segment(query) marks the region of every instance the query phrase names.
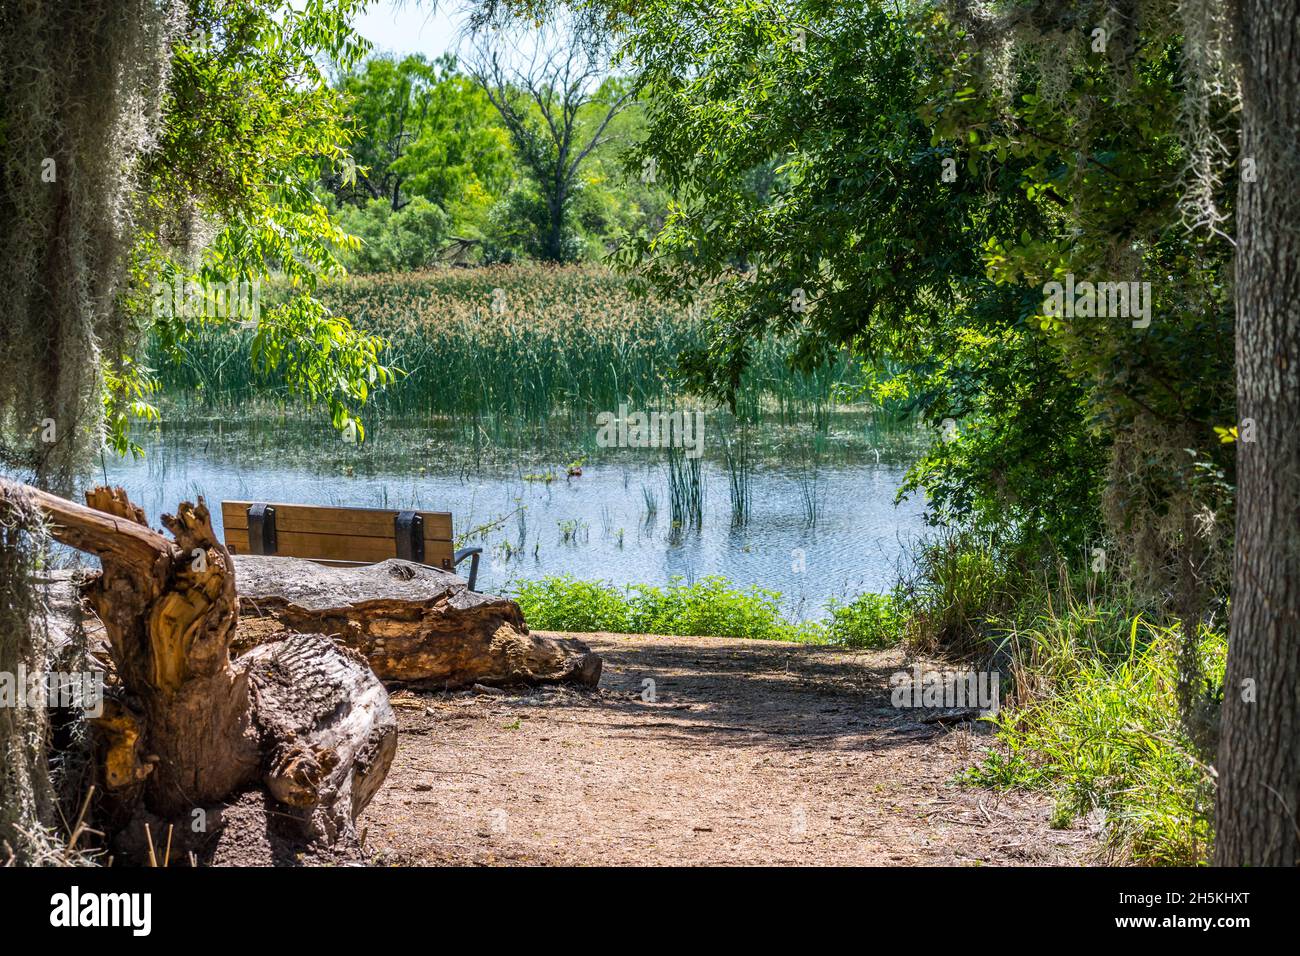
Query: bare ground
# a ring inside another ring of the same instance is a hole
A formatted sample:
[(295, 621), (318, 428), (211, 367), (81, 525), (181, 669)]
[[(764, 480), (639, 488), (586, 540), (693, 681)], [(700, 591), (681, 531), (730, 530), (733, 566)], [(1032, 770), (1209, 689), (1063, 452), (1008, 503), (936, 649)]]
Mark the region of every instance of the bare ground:
[[(954, 774), (973, 764), (990, 744), (989, 736), (935, 720), (944, 712), (897, 709), (890, 705), (888, 676), (903, 665), (898, 651), (864, 652), (763, 641), (599, 634), (582, 636), (606, 661), (599, 689), (540, 688), (516, 693), (395, 693), (400, 745), (389, 778), (360, 821), (371, 862), (379, 864), (758, 865), (1078, 865), (1091, 859), (1098, 835), (1086, 829), (1053, 830), (1048, 801), (1029, 795), (1001, 795), (953, 783)], [(646, 679), (654, 681), (655, 701), (642, 700)]]

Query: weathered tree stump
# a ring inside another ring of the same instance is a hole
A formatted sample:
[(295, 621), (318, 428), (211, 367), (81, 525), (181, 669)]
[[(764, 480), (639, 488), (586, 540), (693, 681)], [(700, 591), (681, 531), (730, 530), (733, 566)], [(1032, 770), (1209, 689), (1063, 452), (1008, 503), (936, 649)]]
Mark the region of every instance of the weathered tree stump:
[(394, 559), (363, 567), (327, 567), (296, 558), (237, 556), (241, 612), (245, 620), (270, 616), (289, 630), (334, 635), (364, 656), (380, 679), (420, 687), (452, 689), (477, 683), (487, 685), (569, 682), (595, 686), (600, 677), (601, 659), (579, 640), (552, 638), (530, 633), (517, 604), (509, 599), (469, 591), (461, 578), (430, 566)]
[[(302, 824), (303, 838), (332, 842), (351, 835), (353, 822), (383, 780), (396, 748), (396, 722), (383, 687), (362, 658), (317, 635), (288, 635), (232, 662), (229, 649), (239, 620), (233, 560), (213, 532), (205, 503), (181, 503), (177, 515), (162, 517), (174, 541), (148, 528), (143, 514), (121, 490), (98, 487), (87, 493), (89, 508), (34, 489), (22, 489), (49, 517), (54, 538), (100, 557), (103, 572), (90, 578), (82, 591), (103, 624), (118, 685), (106, 699), (103, 715), (95, 720), (100, 778), (109, 798), (108, 812), (124, 833), (142, 820), (177, 824), (178, 837), (207, 836), (193, 822), (252, 791), (261, 788)], [(13, 489), (0, 482), (0, 497)]]

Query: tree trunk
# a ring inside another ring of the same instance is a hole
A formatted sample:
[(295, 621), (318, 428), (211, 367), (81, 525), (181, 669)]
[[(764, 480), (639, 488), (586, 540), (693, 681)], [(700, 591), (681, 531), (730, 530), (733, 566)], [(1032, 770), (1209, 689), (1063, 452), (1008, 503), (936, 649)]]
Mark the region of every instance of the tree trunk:
[(277, 637), (280, 629), (259, 627), (257, 618), (269, 618), (291, 631), (333, 635), (364, 656), (380, 679), (415, 686), (444, 690), (474, 685), (533, 684), (563, 682), (597, 685), (601, 671), (601, 659), (578, 639), (549, 637), (530, 631), (517, 604), (504, 598), (470, 592), (459, 577), (430, 566), (394, 559), (363, 567), (333, 568), (294, 558), (240, 556), (235, 559), (242, 584), (240, 601), (244, 622), (237, 640), (255, 643)]
[(1300, 862), (1300, 620), (1300, 236), (1296, 233), (1300, 210), (1293, 170), (1300, 128), (1300, 0), (1239, 0), (1235, 8), (1242, 77), (1242, 158), (1254, 160), (1256, 180), (1240, 184), (1238, 210), (1236, 350), (1238, 406), (1243, 439), (1250, 429), (1255, 440), (1238, 444), (1238, 493), (1230, 642), (1218, 767), (1216, 862), (1221, 865), (1295, 865)]
[[(0, 700), (0, 867), (12, 863), (35, 865), (57, 857), (57, 844), (46, 837), (46, 830), (57, 820), (55, 791), (51, 779), (44, 745), (52, 732), (46, 709), (40, 706), (17, 706), (19, 699)], [(40, 511), (25, 496), (0, 500), (0, 681), (14, 681), (3, 692), (22, 696), (26, 690), (25, 671), (41, 676), (49, 659), (50, 629), (42, 608), (48, 588), (32, 586), (41, 556), (43, 520)]]
[(551, 261), (559, 263), (564, 261), (564, 216), (567, 199), (566, 184), (560, 180), (561, 173), (557, 173), (554, 192), (546, 199), (548, 219), (544, 242), (544, 255)]
[[(34, 489), (23, 489), (48, 516), (55, 539), (99, 556), (103, 570), (83, 590), (104, 626), (120, 690), (105, 701), (104, 714), (95, 721), (101, 780), (111, 800), (110, 813), (121, 829), (150, 814), (190, 832), (196, 809), (208, 813), (250, 789), (263, 788), (303, 823), (303, 837), (334, 841), (347, 832), (384, 777), (396, 747), (396, 724), (384, 690), (363, 660), (321, 636), (291, 635), (232, 662), (229, 649), (237, 624), (238, 607), (232, 558), (213, 533), (205, 503), (182, 503), (176, 516), (163, 516), (174, 542), (147, 527), (143, 514), (120, 489), (98, 488), (87, 493), (89, 508)], [(0, 483), (0, 498), (12, 495), (13, 488)]]

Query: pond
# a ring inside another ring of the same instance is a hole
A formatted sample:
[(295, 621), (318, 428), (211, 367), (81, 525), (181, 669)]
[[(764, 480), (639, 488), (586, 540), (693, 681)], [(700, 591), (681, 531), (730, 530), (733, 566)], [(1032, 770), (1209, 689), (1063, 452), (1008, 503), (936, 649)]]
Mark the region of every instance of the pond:
[[(348, 444), (326, 426), (291, 419), (236, 421), (224, 417), (168, 423), (135, 433), (146, 454), (141, 460), (105, 458), (93, 479), (123, 485), (154, 525), (180, 501), (205, 495), (221, 533), (218, 502), (225, 499), (451, 511), (459, 545), (483, 545), (479, 590), (502, 593), (517, 581), (564, 574), (622, 585), (721, 575), (740, 587), (755, 585), (781, 592), (783, 607), (792, 618), (820, 618), (828, 600), (892, 588), (904, 566), (909, 547), (924, 530), (921, 499), (895, 503), (896, 492), (919, 445), (916, 433), (879, 431), (863, 416), (841, 415), (812, 437), (774, 422), (753, 426), (748, 467), (739, 476), (749, 493), (747, 521), (733, 521), (731, 496), (736, 467), (724, 441), (708, 441), (699, 463), (703, 517), (698, 528), (672, 519), (666, 452), (658, 448), (600, 448), (587, 427), (555, 426), (541, 436), (465, 425), (390, 422), (373, 426), (362, 444)], [(709, 418), (710, 435), (723, 428)]]

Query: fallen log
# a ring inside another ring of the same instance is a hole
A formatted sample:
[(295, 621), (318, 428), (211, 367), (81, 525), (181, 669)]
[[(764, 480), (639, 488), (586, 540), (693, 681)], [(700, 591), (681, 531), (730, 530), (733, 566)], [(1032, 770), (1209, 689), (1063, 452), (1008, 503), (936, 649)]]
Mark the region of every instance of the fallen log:
[(252, 711), (266, 757), (262, 765), (262, 781), (271, 795), (284, 805), (316, 814), (315, 825), (332, 842), (349, 828), (382, 784), (396, 749), (395, 719), (385, 690), (359, 655), (339, 647), (322, 654), (322, 640), (316, 635), (293, 634), (284, 640), (260, 646), (237, 660), (238, 667), (249, 675), (254, 704)]
[(396, 748), (396, 722), (383, 687), (363, 660), (319, 635), (288, 635), (234, 661), (229, 652), (239, 619), (234, 562), (214, 533), (203, 498), (161, 518), (174, 540), (152, 530), (122, 489), (96, 488), (87, 493), (89, 508), (27, 486), (0, 482), (0, 498), (25, 495), (47, 514), (54, 539), (99, 556), (103, 571), (91, 575), (81, 591), (104, 626), (116, 681), (95, 726), (100, 779), (110, 799), (106, 811), (121, 833), (138, 832), (144, 823), (177, 825), (177, 834), (202, 842), (211, 835), (195, 823), (258, 788), (273, 796), (283, 814), (297, 818), (304, 840), (338, 841), (353, 836), (353, 822), (384, 778)]
[(240, 580), (240, 610), (244, 620), (271, 617), (288, 630), (333, 635), (364, 656), (380, 679), (418, 687), (452, 689), (469, 686), (570, 682), (594, 686), (600, 679), (601, 659), (579, 640), (546, 637), (530, 632), (516, 603), (505, 598), (468, 591), (462, 578), (436, 568), (398, 559), (360, 567), (327, 567), (296, 558), (241, 556), (235, 558)]

